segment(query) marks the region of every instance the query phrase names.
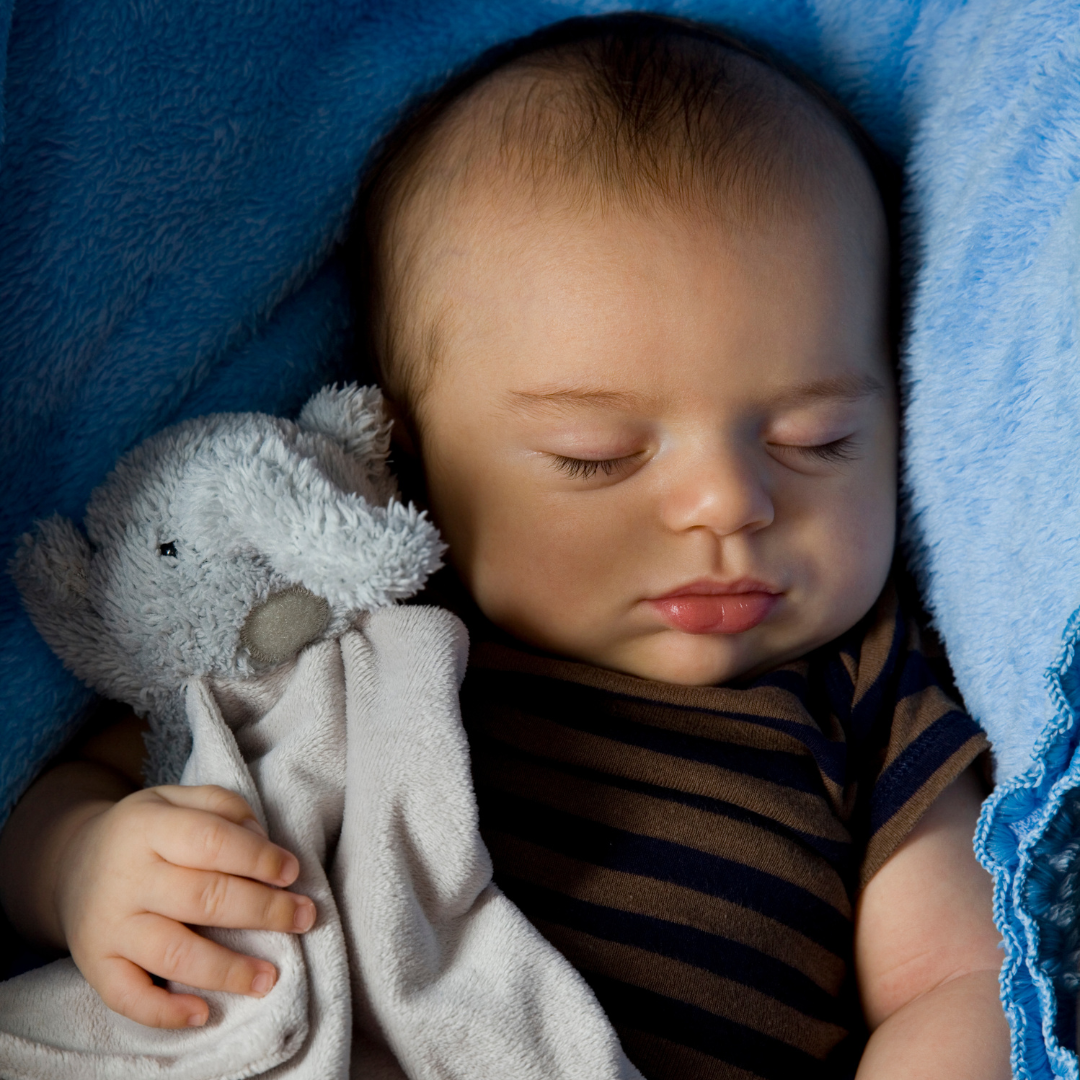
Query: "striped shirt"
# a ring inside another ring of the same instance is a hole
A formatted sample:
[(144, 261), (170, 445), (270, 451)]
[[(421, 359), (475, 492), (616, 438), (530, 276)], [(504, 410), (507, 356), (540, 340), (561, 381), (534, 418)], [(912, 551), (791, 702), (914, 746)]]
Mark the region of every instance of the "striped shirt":
[(983, 733), (943, 690), (914, 621), (904, 615), (891, 585), (868, 617), (841, 639), (741, 686), (690, 687), (652, 682), (526, 651), (503, 639), (478, 642), (461, 695), (485, 840), (492, 854), (496, 882), (590, 983), (633, 1060), (649, 1080), (842, 1077), (853, 1074), (866, 1037), (853, 978), (853, 907), (859, 889), (887, 859), (939, 793), (988, 746)]

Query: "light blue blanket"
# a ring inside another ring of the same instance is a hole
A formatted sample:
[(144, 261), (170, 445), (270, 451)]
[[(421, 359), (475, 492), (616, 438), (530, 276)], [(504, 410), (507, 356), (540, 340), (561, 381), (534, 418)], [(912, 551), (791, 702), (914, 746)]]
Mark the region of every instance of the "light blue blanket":
[[(120, 453), (167, 422), (215, 409), (291, 412), (318, 384), (346, 375), (348, 328), (342, 280), (333, 260), (365, 153), (405, 100), (487, 46), (563, 17), (636, 5), (530, 0), (220, 0), (208, 5), (165, 0), (19, 0), (0, 0), (0, 461), (0, 561), (34, 518), (55, 511), (74, 516)], [(1070, 0), (689, 0), (650, 7), (715, 21), (781, 49), (842, 97), (908, 171), (909, 308), (905, 351), (907, 539), (969, 708), (994, 739), (999, 785), (983, 816), (978, 849), (996, 873), (998, 921), (1006, 940), (1003, 992), (1013, 1029), (1016, 1075), (1078, 1077), (1076, 1057), (1058, 1044), (1077, 979), (1080, 814), (1078, 740), (1080, 601), (1080, 365), (1076, 337), (1080, 284), (1080, 6)], [(5, 576), (0, 590), (0, 818), (82, 717), (87, 698), (36, 637)]]

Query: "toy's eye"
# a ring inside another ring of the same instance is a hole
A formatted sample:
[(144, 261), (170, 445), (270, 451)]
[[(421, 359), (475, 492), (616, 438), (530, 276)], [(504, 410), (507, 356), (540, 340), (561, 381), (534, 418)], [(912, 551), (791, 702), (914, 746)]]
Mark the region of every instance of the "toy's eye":
[(174, 540), (159, 545), (159, 552), (162, 556), (177, 557), (177, 552)]

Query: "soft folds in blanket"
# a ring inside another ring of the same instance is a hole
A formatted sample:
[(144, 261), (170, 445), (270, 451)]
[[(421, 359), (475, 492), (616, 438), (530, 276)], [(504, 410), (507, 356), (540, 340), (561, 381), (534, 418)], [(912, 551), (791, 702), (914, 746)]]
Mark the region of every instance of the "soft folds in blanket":
[(260, 414), (214, 414), (166, 428), (125, 456), (90, 497), (83, 530), (56, 515), (24, 538), (12, 568), (34, 623), (66, 664), (93, 688), (134, 706), (150, 720), (149, 772), (188, 784), (215, 783), (242, 794), (259, 813), (271, 837), (298, 855), (302, 869), (296, 887), (315, 901), (320, 919), (306, 935), (207, 931), (232, 946), (274, 961), (281, 976), (266, 1000), (214, 993), (211, 1021), (201, 1030), (163, 1031), (143, 1028), (109, 1011), (67, 960), (0, 984), (0, 1075), (6, 1078), (245, 1077), (267, 1073), (313, 1080), (380, 1075), (419, 1078), (635, 1078), (593, 993), (571, 966), (492, 884), (491, 861), (481, 839), (458, 700), (468, 642), (459, 619), (439, 609), (390, 605), (416, 592), (439, 563), (442, 542), (424, 515), (398, 501), (386, 464), (387, 430), (377, 389), (325, 387), (304, 406), (296, 423)]
[(375, 611), (361, 629), (309, 647), (294, 662), (253, 680), (193, 680), (185, 696), (194, 745), (182, 782), (219, 784), (245, 795), (276, 840), (298, 854), (302, 868), (296, 887), (315, 900), (321, 916), (305, 936), (237, 931), (206, 931), (218, 941), (273, 961), (281, 971), (277, 985), (265, 1000), (211, 993), (211, 1020), (203, 1030), (166, 1031), (144, 1028), (108, 1011), (67, 959), (0, 984), (0, 1073), (8, 1080), (217, 1080), (263, 1075), (310, 1080), (338, 1078), (520, 1078), (524, 1080), (631, 1080), (639, 1075), (626, 1059), (588, 985), (491, 882), (490, 860), (479, 836), (466, 743), (456, 698), (468, 650), (464, 628), (454, 616), (435, 608), (397, 607)]
[(1014, 1070), (1018, 1076), (1077, 1078), (1077, 1056), (1060, 1041), (1073, 1026), (1076, 932), (1080, 889), (1075, 844), (1080, 828), (1074, 792), (1080, 783), (1080, 673), (1076, 653), (1080, 624), (1080, 174), (1080, 21), (1075, 2), (982, 0), (943, 8), (927, 7), (916, 37), (905, 100), (913, 134), (908, 173), (913, 290), (905, 352), (907, 529), (923, 588), (945, 641), (966, 705), (994, 742), (998, 786), (983, 812), (977, 851), (995, 876), (996, 921), (1004, 936), (1003, 996), (1014, 1033)]
[[(903, 364), (907, 407), (907, 531), (967, 704), (994, 740), (1002, 784), (984, 819), (981, 850), (997, 876), (997, 922), (1006, 935), (1004, 997), (1014, 1030), (1014, 1068), (1020, 1076), (1077, 1076), (1076, 1056), (1056, 1042), (1055, 948), (1071, 949), (1077, 920), (1068, 850), (1077, 829), (1061, 808), (1078, 785), (1076, 640), (1080, 537), (1080, 380), (1076, 336), (1080, 262), (1077, 162), (1080, 158), (1080, 27), (1074, 0), (670, 0), (646, 4), (593, 0), (371, 0), (263, 0), (195, 6), (103, 0), (0, 0), (0, 71), (6, 59), (0, 177), (0, 441), (7, 485), (0, 507), (0, 562), (36, 515), (76, 512), (121, 451), (169, 421), (218, 409), (290, 411), (339, 367), (346, 324), (340, 277), (326, 258), (344, 225), (360, 162), (407, 97), (490, 45), (567, 16), (638, 6), (714, 21), (778, 47), (832, 88), (908, 167), (912, 298)], [(30, 630), (9, 584), (0, 587), (0, 818), (64, 737), (84, 696)]]

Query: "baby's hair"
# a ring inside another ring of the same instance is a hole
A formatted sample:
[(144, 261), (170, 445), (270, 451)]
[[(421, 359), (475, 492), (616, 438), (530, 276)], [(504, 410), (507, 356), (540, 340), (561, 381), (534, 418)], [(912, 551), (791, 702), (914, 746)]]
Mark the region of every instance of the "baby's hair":
[[(703, 213), (733, 225), (782, 220), (804, 184), (850, 185), (851, 169), (837, 168), (836, 149), (846, 144), (868, 168), (884, 206), (889, 238), (890, 340), (896, 338), (896, 233), (899, 175), (848, 111), (797, 69), (764, 50), (744, 44), (719, 29), (674, 18), (636, 13), (567, 20), (488, 52), (432, 94), (416, 102), (375, 149), (364, 172), (347, 247), (362, 358), (408, 419), (413, 420), (440, 351), (441, 321), (419, 302), (419, 284), (429, 230), (437, 227), (449, 196), (496, 171), (519, 184), (539, 205), (553, 202), (568, 210), (617, 208), (645, 214), (660, 207), (685, 213)], [(430, 229), (406, 227), (408, 214), (425, 207)]]

